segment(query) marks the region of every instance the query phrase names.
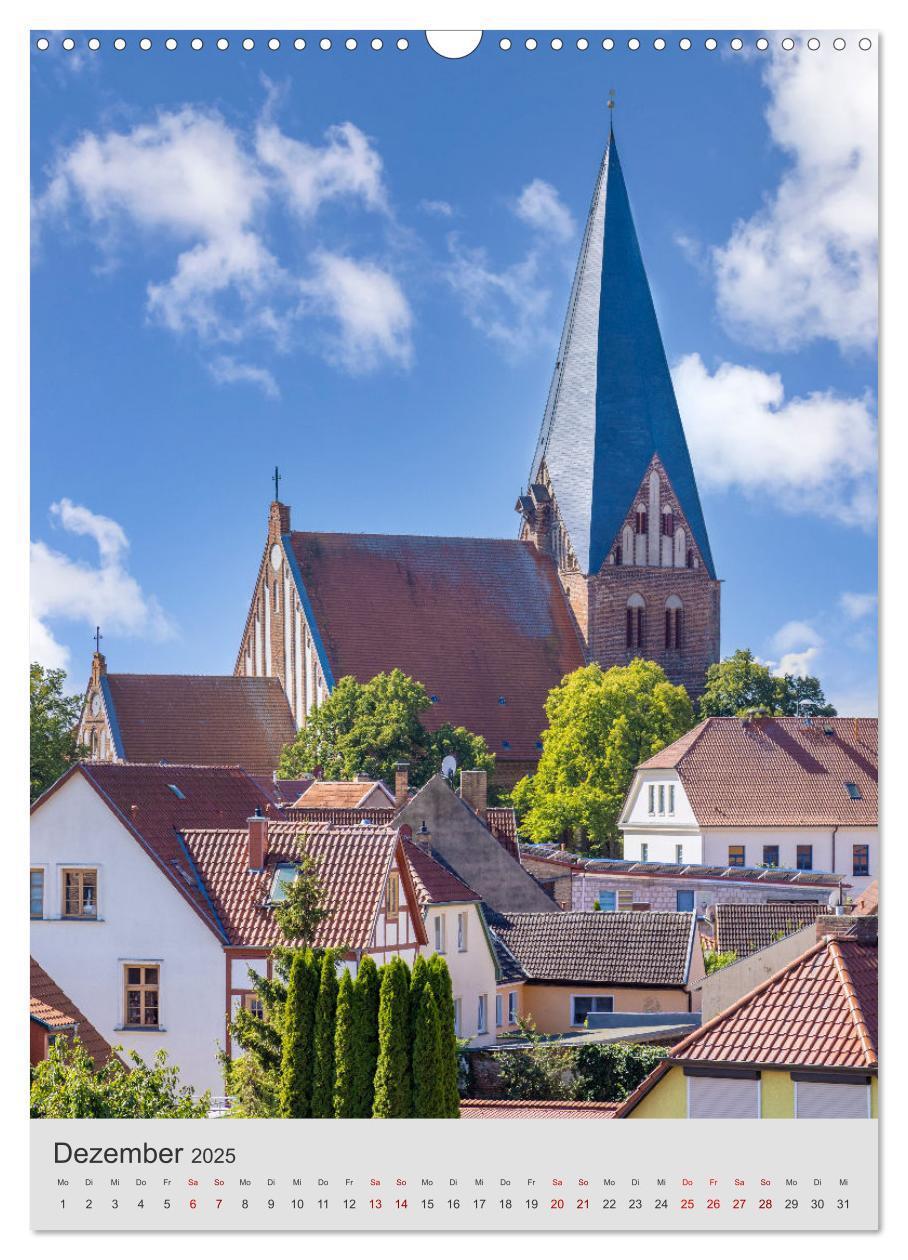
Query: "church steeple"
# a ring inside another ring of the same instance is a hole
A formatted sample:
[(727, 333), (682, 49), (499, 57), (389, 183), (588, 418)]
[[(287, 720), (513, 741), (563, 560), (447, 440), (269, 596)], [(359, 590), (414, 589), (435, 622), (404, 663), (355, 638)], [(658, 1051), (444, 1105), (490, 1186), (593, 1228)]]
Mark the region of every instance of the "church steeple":
[(710, 577), (715, 577), (702, 509), (628, 199), (611, 120), (610, 133), (596, 183), (573, 284), (556, 365), (529, 481), (548, 485), (576, 567), (585, 575), (597, 574), (619, 535), (622, 525), (655, 455), (660, 461)]

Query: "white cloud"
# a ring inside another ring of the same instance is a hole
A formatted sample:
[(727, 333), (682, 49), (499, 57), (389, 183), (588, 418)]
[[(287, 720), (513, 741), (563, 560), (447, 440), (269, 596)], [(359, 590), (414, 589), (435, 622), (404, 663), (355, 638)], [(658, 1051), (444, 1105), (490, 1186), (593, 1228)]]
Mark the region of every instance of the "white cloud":
[(68, 663), (68, 651), (56, 638), (49, 624), (56, 620), (83, 623), (92, 629), (98, 624), (111, 631), (159, 640), (172, 637), (175, 629), (154, 596), (146, 595), (127, 567), (128, 540), (121, 526), (115, 521), (64, 498), (50, 507), (51, 517), (67, 534), (91, 538), (98, 548), (98, 562), (94, 564), (70, 557), (39, 540), (31, 543), (31, 578), (32, 658), (50, 667), (65, 667)]
[(732, 331), (762, 347), (791, 349), (817, 339), (830, 339), (846, 350), (872, 348), (876, 332), (877, 274), (877, 88), (875, 59), (855, 48), (826, 57), (802, 50), (783, 52), (775, 45), (763, 77), (770, 92), (767, 119), (772, 139), (790, 156), (790, 165), (762, 207), (748, 219), (736, 223), (727, 242), (713, 251), (719, 312)]
[(370, 262), (364, 262), (321, 250), (313, 256), (314, 268), (312, 275), (301, 282), (304, 307), (333, 318), (339, 329), (327, 338), (328, 353), (352, 373), (369, 371), (383, 357), (406, 366), (412, 357), (412, 312), (405, 296), (397, 281), (389, 272)]
[(257, 127), (256, 152), (264, 166), (276, 172), (293, 209), (302, 217), (309, 218), (327, 201), (342, 198), (360, 198), (367, 207), (378, 210), (386, 208), (386, 194), (382, 178), (382, 160), (364, 133), (351, 122), (333, 126), (325, 132), (325, 146), (319, 147), (286, 136), (274, 123), (266, 122)]
[(448, 281), (459, 296), (465, 313), (471, 324), (490, 338), (514, 352), (524, 352), (546, 332), (545, 321), (550, 294), (541, 282), (539, 256), (532, 250), (523, 260), (496, 272), (484, 249), (463, 247), (458, 237), (453, 233), (448, 240), (452, 261), (447, 271)]
[(778, 676), (790, 675), (796, 677), (802, 678), (812, 674), (815, 668), (815, 662), (821, 650), (817, 647), (810, 647), (798, 652), (794, 651), (783, 654), (773, 671)]
[(419, 203), (419, 209), (428, 214), (450, 219), (454, 214), (454, 208), (449, 202), (439, 199), (422, 199)]
[(811, 513), (850, 525), (871, 526), (875, 518), (876, 426), (869, 398), (845, 398), (828, 389), (786, 400), (781, 376), (754, 368), (724, 363), (711, 375), (698, 354), (690, 354), (673, 365), (673, 380), (700, 485), (719, 490), (737, 489), (751, 497), (769, 500), (791, 513)]
[(779, 655), (779, 659), (763, 661), (776, 676), (791, 675), (797, 677), (804, 677), (814, 672), (817, 660), (824, 646), (824, 640), (810, 623), (802, 620), (791, 620), (780, 627), (773, 636), (771, 644), (773, 651)]
[(797, 648), (819, 649), (823, 645), (823, 640), (814, 628), (807, 622), (800, 620), (791, 620), (783, 625), (775, 634), (773, 638), (773, 648), (778, 652), (784, 653)]
[(222, 355), (217, 357), (208, 364), (209, 370), (214, 380), (221, 384), (245, 383), (257, 386), (270, 399), (280, 398), (280, 390), (272, 373), (267, 369), (238, 361), (231, 356)]
[(552, 236), (560, 242), (570, 241), (575, 233), (575, 223), (569, 210), (561, 200), (556, 187), (537, 177), (523, 189), (515, 205), (515, 212), (518, 218), (539, 233)]
[(877, 596), (872, 593), (862, 593), (844, 592), (840, 597), (839, 603), (843, 611), (850, 620), (855, 621), (862, 620), (870, 616), (875, 612), (877, 604)]
[[(117, 261), (130, 237), (173, 251), (172, 272), (147, 284), (147, 313), (177, 335), (192, 334), (204, 343), (236, 345), (257, 337), (282, 352), (290, 348), (298, 319), (312, 313), (337, 319), (338, 334), (321, 340), (333, 360), (358, 371), (377, 366), (386, 357), (397, 363), (410, 361), (412, 313), (397, 280), (371, 263), (333, 255), (295, 222), (292, 243), (307, 255), (313, 275), (301, 278), (298, 263), (283, 265), (269, 246), (267, 236), (271, 213), (280, 201), (308, 225), (325, 203), (348, 202), (374, 213), (388, 210), (381, 158), (363, 132), (350, 122), (328, 128), (321, 146), (286, 136), (269, 118), (274, 92), (252, 138), (228, 124), (218, 112), (186, 106), (122, 132), (86, 133), (51, 164), (45, 189), (34, 204), (37, 225), (66, 223), (78, 208), (86, 215), (109, 264)], [(208, 365), (213, 377), (221, 383), (257, 383), (270, 397), (278, 396), (274, 378), (266, 369), (250, 367), (233, 355), (222, 355)], [(300, 286), (318, 301), (299, 303)]]

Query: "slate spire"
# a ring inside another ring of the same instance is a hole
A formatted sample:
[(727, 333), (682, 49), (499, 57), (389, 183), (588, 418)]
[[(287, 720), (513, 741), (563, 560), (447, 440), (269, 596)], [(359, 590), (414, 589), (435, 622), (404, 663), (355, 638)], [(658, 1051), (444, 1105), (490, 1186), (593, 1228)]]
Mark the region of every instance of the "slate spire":
[(601, 568), (654, 455), (658, 455), (697, 543), (710, 577), (715, 576), (701, 505), (624, 182), (614, 134), (612, 130), (600, 166), (571, 293), (557, 360), (529, 481), (537, 483), (544, 463), (556, 503), (580, 570), (591, 575)]

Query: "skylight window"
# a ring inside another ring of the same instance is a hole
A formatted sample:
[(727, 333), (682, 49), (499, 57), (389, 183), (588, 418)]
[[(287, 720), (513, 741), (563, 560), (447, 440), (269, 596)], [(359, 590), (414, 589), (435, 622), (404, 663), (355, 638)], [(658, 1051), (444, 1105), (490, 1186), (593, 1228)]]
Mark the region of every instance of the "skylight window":
[(863, 798), (859, 786), (852, 782), (846, 782), (844, 785), (849, 797), (853, 800), (860, 800)]
[(276, 867), (270, 890), (269, 900), (272, 904), (284, 901), (287, 895), (287, 885), (295, 881), (298, 873), (297, 867), (290, 863), (281, 863)]
[(174, 794), (177, 799), (181, 800), (185, 800), (185, 795), (177, 785), (173, 784), (168, 784), (168, 789)]

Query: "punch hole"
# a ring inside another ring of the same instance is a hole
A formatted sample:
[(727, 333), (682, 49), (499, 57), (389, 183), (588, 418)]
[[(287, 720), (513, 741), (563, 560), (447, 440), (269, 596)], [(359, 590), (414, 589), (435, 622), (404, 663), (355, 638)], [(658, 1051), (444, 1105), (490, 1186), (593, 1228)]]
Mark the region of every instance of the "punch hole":
[(272, 51), (276, 51), (280, 49), (281, 43), (279, 39), (273, 36), (268, 42), (268, 48)]
[(769, 43), (768, 39), (764, 37), (761, 37), (756, 40), (756, 48), (760, 51), (765, 51), (769, 48)]
[(839, 37), (833, 41), (833, 48), (838, 51), (844, 50), (846, 46), (846, 42), (843, 38)]
[(44, 37), (39, 37), (36, 42), (36, 48), (40, 51), (46, 51), (49, 47), (49, 43), (48, 39)]
[(142, 51), (149, 51), (152, 47), (152, 41), (150, 38), (144, 37), (139, 41), (139, 46)]
[(249, 37), (245, 37), (242, 42), (242, 46), (244, 50), (249, 51), (253, 50), (255, 46), (255, 40)]
[(607, 51), (611, 51), (614, 47), (614, 40), (608, 36), (607, 38), (603, 39), (602, 44), (603, 49)]
[(381, 50), (383, 46), (383, 42), (381, 38), (376, 37), (371, 40), (371, 46), (373, 50)]
[(561, 38), (556, 37), (551, 40), (551, 48), (556, 51), (563, 49), (563, 42)]
[(872, 46), (872, 41), (866, 37), (859, 40), (859, 48), (864, 51), (870, 50)]
[(172, 51), (176, 49), (178, 45), (177, 40), (172, 37), (165, 40), (165, 48), (170, 51)]
[(660, 51), (664, 50), (666, 46), (666, 42), (664, 38), (658, 36), (653, 42), (653, 46), (655, 50)]
[(196, 51), (203, 49), (203, 39), (196, 37), (191, 40), (191, 48)]
[(790, 51), (794, 49), (795, 45), (795, 41), (791, 37), (787, 37), (782, 40), (781, 45), (784, 51)]
[(707, 50), (712, 51), (717, 48), (717, 41), (714, 37), (710, 37), (705, 40), (705, 46)]
[(324, 38), (319, 41), (319, 46), (321, 50), (326, 51), (331, 49), (332, 44), (330, 38)]
[(730, 45), (733, 51), (740, 51), (743, 47), (743, 40), (739, 37), (733, 37)]
[(818, 50), (821, 46), (821, 41), (817, 38), (814, 37), (807, 40), (807, 48), (813, 51)]
[(679, 46), (681, 50), (686, 51), (690, 50), (692, 46), (692, 41), (686, 37), (682, 37), (679, 42)]
[(70, 37), (63, 38), (62, 45), (65, 51), (72, 51), (75, 47), (75, 43), (74, 39)]
[(535, 38), (531, 37), (525, 41), (525, 45), (526, 49), (532, 51), (537, 48), (537, 42)]
[(294, 40), (294, 48), (297, 50), (302, 50), (306, 48), (306, 43), (305, 38), (299, 37)]
[(409, 45), (409, 41), (405, 38), (401, 37), (397, 42), (397, 46), (398, 50), (404, 51), (408, 49)]
[(355, 38), (350, 37), (345, 41), (345, 45), (346, 49), (352, 51), (357, 48), (357, 42)]
[(586, 51), (589, 47), (589, 41), (584, 37), (582, 37), (577, 40), (576, 45), (577, 49), (581, 51)]
[(511, 46), (511, 41), (508, 37), (503, 37), (499, 42), (499, 46), (502, 50), (506, 51), (510, 50)]
[(101, 47), (101, 42), (99, 38), (95, 37), (91, 37), (88, 41), (88, 48), (92, 51), (96, 51)]
[(638, 50), (640, 46), (640, 40), (635, 37), (633, 37), (628, 40), (628, 48), (633, 51)]
[(114, 40), (114, 47), (117, 51), (121, 51), (125, 49), (127, 45), (126, 39), (119, 37)]
[(225, 52), (229, 47), (229, 40), (224, 37), (219, 37), (216, 42), (217, 49)]

